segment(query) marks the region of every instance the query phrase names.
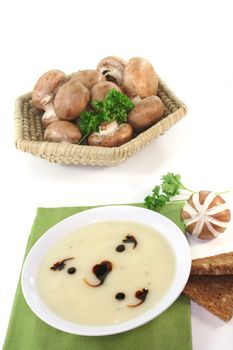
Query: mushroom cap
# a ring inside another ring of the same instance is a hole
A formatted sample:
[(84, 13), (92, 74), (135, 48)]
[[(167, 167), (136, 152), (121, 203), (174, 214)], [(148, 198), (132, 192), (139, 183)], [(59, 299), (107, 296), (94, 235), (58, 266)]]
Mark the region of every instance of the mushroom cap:
[(184, 223), (186, 227), (186, 231), (190, 234), (196, 236), (201, 239), (206, 240), (215, 238), (218, 234), (222, 233), (226, 230), (227, 224), (230, 220), (231, 214), (225, 201), (222, 197), (212, 192), (208, 191), (201, 191), (192, 195), (191, 195), (187, 202), (181, 211), (181, 219)]
[(109, 91), (113, 89), (118, 90), (116, 91), (122, 92), (120, 88), (120, 87), (113, 83), (108, 81), (104, 81), (106, 82), (102, 82), (95, 85), (94, 86), (91, 91), (91, 99), (92, 101), (97, 100), (101, 101), (104, 100), (105, 97), (108, 92)]
[(105, 70), (109, 68), (118, 68), (122, 70), (123, 71), (125, 66), (127, 62), (123, 59), (117, 56), (107, 56), (100, 61), (97, 66), (97, 70), (101, 72), (101, 73)]
[(125, 67), (123, 77), (123, 83), (125, 91), (128, 96), (134, 96), (138, 95), (142, 98), (153, 95), (156, 95), (158, 90), (158, 77), (153, 67), (150, 62), (143, 58), (139, 57), (134, 57), (129, 60)]
[(119, 125), (115, 122), (111, 122), (109, 123), (104, 123), (100, 126), (100, 130), (101, 131), (92, 133), (88, 138), (88, 144), (93, 146), (110, 147), (118, 147), (132, 139), (133, 135), (133, 130), (131, 126), (127, 123), (123, 123)]
[(136, 130), (142, 130), (147, 128), (154, 124), (163, 116), (165, 108), (163, 103), (159, 97), (157, 96), (151, 96), (144, 98), (142, 101), (137, 103), (134, 108), (128, 115), (128, 123)]
[(116, 56), (108, 56), (103, 59), (99, 62), (97, 66), (97, 70), (103, 74), (108, 81), (111, 81), (122, 87), (123, 79), (123, 74), (125, 66), (127, 62), (121, 58)]
[(72, 122), (66, 121), (58, 121), (51, 124), (49, 124), (44, 133), (44, 139), (45, 141), (58, 142), (62, 142), (75, 143), (79, 141), (81, 139), (82, 135), (79, 128), (74, 124)]
[(83, 84), (85, 86), (90, 90), (91, 90), (93, 86), (101, 82), (106, 81), (106, 80), (103, 74), (96, 70), (82, 70), (73, 74), (71, 80), (75, 79), (76, 80)]
[(55, 97), (54, 102), (54, 107), (57, 117), (61, 120), (73, 120), (80, 115), (81, 112), (85, 110), (90, 100), (90, 95), (89, 91), (83, 84), (78, 81), (74, 80), (70, 80), (61, 86), (58, 91)]
[(53, 99), (59, 87), (65, 82), (66, 78), (65, 74), (62, 71), (58, 70), (49, 70), (49, 71), (45, 73), (40, 77), (35, 86), (32, 93), (32, 100), (36, 108), (40, 110), (44, 110), (44, 106)]

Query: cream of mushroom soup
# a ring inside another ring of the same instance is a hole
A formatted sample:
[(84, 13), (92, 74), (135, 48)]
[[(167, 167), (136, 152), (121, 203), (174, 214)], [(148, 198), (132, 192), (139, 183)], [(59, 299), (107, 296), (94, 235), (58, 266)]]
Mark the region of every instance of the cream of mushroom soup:
[(169, 244), (158, 231), (151, 227), (140, 223), (124, 221), (102, 221), (80, 228), (57, 241), (48, 251), (40, 264), (37, 275), (37, 288), (42, 299), (49, 309), (62, 318), (75, 323), (89, 325), (107, 325), (127, 321), (140, 315), (148, 310), (165, 296), (174, 278), (176, 266), (173, 252)]

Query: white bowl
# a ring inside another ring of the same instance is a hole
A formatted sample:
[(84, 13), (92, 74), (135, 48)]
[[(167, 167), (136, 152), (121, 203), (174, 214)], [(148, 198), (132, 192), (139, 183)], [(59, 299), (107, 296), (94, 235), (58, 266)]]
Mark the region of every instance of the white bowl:
[[(188, 279), (191, 266), (191, 260), (190, 249), (186, 237), (178, 227), (170, 220), (160, 214), (147, 209), (131, 206), (107, 206), (87, 210), (83, 212), (76, 214), (60, 222), (47, 231), (33, 246), (26, 259), (23, 267), (21, 281), (23, 293), (27, 303), (34, 313), (41, 319), (48, 324), (60, 330), (74, 334), (93, 336), (100, 336), (114, 334), (124, 332), (142, 325), (156, 317), (168, 308), (178, 297), (182, 291)], [(63, 319), (50, 311), (41, 299), (37, 289), (36, 282), (37, 271), (41, 261), (48, 250), (56, 241), (73, 231), (79, 228), (97, 222), (110, 220), (133, 221), (153, 227), (160, 232), (170, 245), (173, 251), (176, 262), (176, 272), (170, 287), (165, 296), (149, 310), (137, 317), (128, 321), (112, 325), (96, 326), (89, 326), (73, 323)]]

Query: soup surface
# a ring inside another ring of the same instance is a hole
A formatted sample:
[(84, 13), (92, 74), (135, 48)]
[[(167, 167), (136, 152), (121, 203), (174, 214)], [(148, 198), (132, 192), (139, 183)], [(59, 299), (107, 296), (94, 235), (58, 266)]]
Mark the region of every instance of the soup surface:
[(92, 224), (79, 229), (65, 236), (55, 243), (48, 251), (40, 264), (37, 275), (37, 288), (42, 299), (49, 309), (64, 319), (80, 324), (93, 325), (108, 325), (125, 321), (140, 315), (149, 309), (165, 295), (171, 284), (175, 274), (175, 259), (171, 247), (161, 234), (151, 227), (139, 223), (124, 221), (106, 221)]

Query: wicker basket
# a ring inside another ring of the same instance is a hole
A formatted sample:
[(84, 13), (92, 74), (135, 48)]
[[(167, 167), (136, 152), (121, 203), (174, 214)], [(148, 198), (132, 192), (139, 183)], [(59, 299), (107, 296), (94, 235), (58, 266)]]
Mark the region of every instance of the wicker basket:
[(151, 141), (163, 133), (182, 118), (186, 114), (187, 110), (185, 104), (178, 99), (160, 78), (158, 95), (162, 100), (165, 106), (165, 113), (162, 119), (154, 125), (134, 138), (130, 141), (119, 147), (115, 147), (111, 148), (71, 144), (67, 143), (61, 143), (47, 142), (43, 141), (43, 129), (41, 121), (41, 113), (33, 105), (30, 93), (18, 97), (15, 104), (15, 143), (17, 148), (23, 151), (40, 157), (54, 163), (82, 165), (105, 166), (113, 166), (123, 161), (140, 150)]

